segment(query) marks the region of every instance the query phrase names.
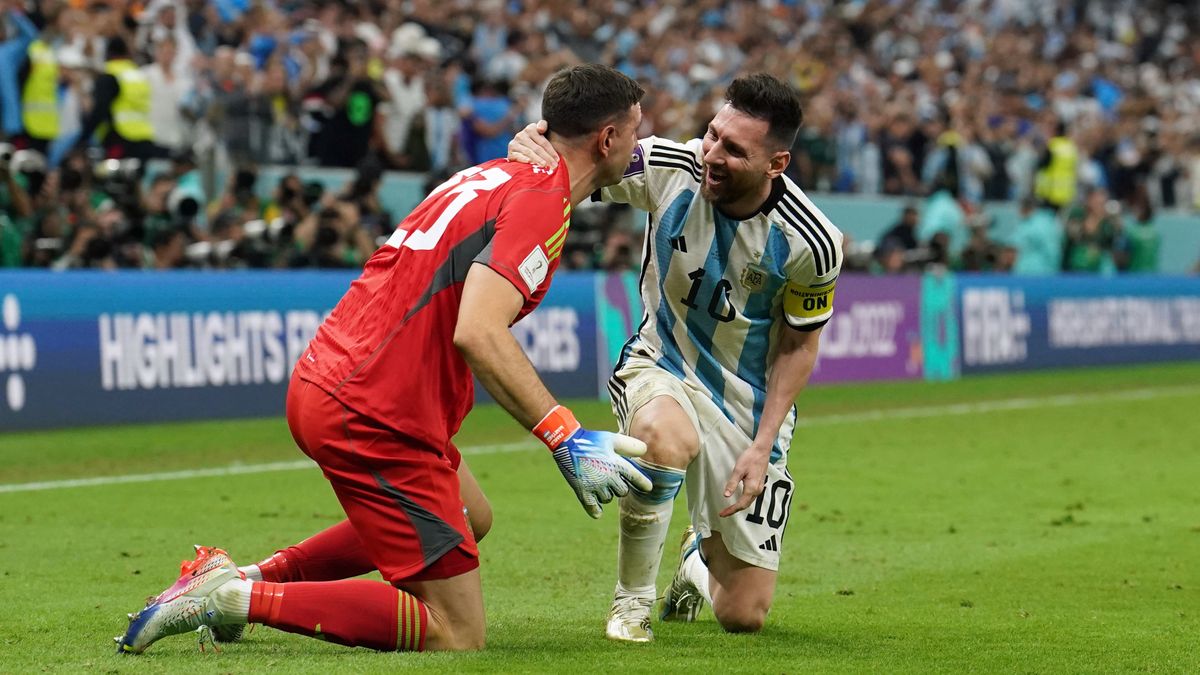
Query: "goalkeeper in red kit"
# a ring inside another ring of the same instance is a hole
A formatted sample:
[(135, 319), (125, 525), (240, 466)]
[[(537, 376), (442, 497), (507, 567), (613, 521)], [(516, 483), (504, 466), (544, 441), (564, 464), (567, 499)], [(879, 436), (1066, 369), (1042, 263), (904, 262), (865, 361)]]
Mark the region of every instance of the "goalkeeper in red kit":
[[(639, 456), (646, 447), (630, 437), (582, 429), (570, 411), (556, 403), (507, 328), (538, 306), (559, 263), (572, 208), (600, 188), (620, 181), (636, 144), (643, 90), (637, 83), (609, 67), (587, 64), (561, 71), (548, 83), (541, 112), (561, 161), (555, 170), (499, 160), (466, 169), (433, 190), (376, 253), (323, 324), (295, 367), (287, 397), (287, 421), (298, 446), (323, 469), (348, 519), (254, 565), (239, 569), (223, 550), (198, 546), (196, 559), (184, 564), (181, 578), (131, 618), (125, 635), (116, 639), (120, 653), (139, 653), (162, 637), (201, 629), (218, 639), (234, 637), (246, 623), (257, 623), (350, 646), (409, 651), (478, 649), (484, 645), (484, 615), (476, 540), (490, 527), (490, 506), (451, 440), (473, 403), (473, 373), (501, 406), (545, 443), (588, 514), (599, 518), (601, 506), (635, 486), (648, 491), (652, 483), (624, 456)], [(377, 569), (388, 583), (352, 578)]]

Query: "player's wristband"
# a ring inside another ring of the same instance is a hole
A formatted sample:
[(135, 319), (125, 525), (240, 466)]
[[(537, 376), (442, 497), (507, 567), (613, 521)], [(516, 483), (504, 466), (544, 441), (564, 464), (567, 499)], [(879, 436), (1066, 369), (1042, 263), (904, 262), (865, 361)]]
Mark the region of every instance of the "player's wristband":
[(573, 413), (567, 408), (556, 404), (546, 415), (531, 431), (540, 440), (544, 442), (550, 450), (554, 450), (565, 440), (581, 428)]

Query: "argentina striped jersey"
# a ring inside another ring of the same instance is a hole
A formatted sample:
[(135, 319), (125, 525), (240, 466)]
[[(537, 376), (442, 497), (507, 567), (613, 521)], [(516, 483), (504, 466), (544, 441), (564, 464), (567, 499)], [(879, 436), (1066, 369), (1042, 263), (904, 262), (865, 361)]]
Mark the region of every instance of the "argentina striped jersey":
[[(680, 143), (652, 137), (640, 141), (622, 182), (599, 191), (602, 201), (626, 203), (650, 213), (643, 250), (640, 290), (645, 310), (639, 329), (622, 351), (621, 362), (634, 355), (655, 360), (656, 364), (707, 395), (724, 414), (753, 439), (760, 423), (774, 350), (782, 330), (814, 330), (830, 320), (835, 283), (842, 263), (842, 234), (792, 181), (782, 175), (774, 180), (770, 196), (757, 213), (745, 220), (730, 219), (699, 195), (703, 178), (701, 139)], [(789, 439), (794, 420), (788, 420), (784, 425)]]

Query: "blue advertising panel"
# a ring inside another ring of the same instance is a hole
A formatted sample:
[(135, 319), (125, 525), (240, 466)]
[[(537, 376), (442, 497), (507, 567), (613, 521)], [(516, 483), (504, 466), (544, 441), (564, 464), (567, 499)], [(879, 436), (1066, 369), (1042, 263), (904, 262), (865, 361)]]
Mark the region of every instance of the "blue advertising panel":
[[(357, 272), (132, 272), (128, 273), (18, 271), (0, 273), (0, 431), (118, 423), (281, 415), (291, 369), (320, 323), (357, 276)], [(515, 335), (556, 396), (595, 396), (598, 389), (594, 284), (591, 274), (560, 274), (540, 308), (513, 328)]]
[(185, 272), (166, 273), (42, 272), (31, 271), (0, 274), (1, 342), (20, 344), (18, 359), (4, 358), (0, 375), (5, 381), (5, 400), (0, 403), (0, 429), (45, 428), (110, 423), (272, 415), (281, 413), (290, 370), (323, 317), (336, 303), (356, 275), (344, 273), (219, 273)]
[[(550, 288), (538, 309), (512, 327), (513, 333), (550, 391), (558, 398), (595, 398), (600, 387), (597, 371), (598, 347), (594, 274), (589, 272), (561, 272), (555, 274)], [(486, 400), (486, 392), (476, 384), (476, 400)]]
[(1067, 276), (1044, 278), (986, 275), (972, 276), (958, 275), (963, 374), (1051, 367), (1102, 365), (1200, 359), (1200, 277), (1126, 276), (1115, 277)]

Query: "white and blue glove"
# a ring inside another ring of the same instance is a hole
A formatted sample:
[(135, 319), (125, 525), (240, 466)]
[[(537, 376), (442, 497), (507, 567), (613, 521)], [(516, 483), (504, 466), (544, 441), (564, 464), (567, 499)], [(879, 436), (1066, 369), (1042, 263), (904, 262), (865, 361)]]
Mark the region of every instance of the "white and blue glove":
[(601, 505), (626, 494), (631, 485), (648, 493), (653, 487), (651, 480), (626, 458), (642, 456), (647, 448), (642, 441), (617, 433), (586, 430), (581, 427), (570, 410), (562, 406), (555, 406), (532, 432), (549, 447), (562, 474), (574, 491), (585, 511), (593, 518), (599, 518), (602, 513)]

